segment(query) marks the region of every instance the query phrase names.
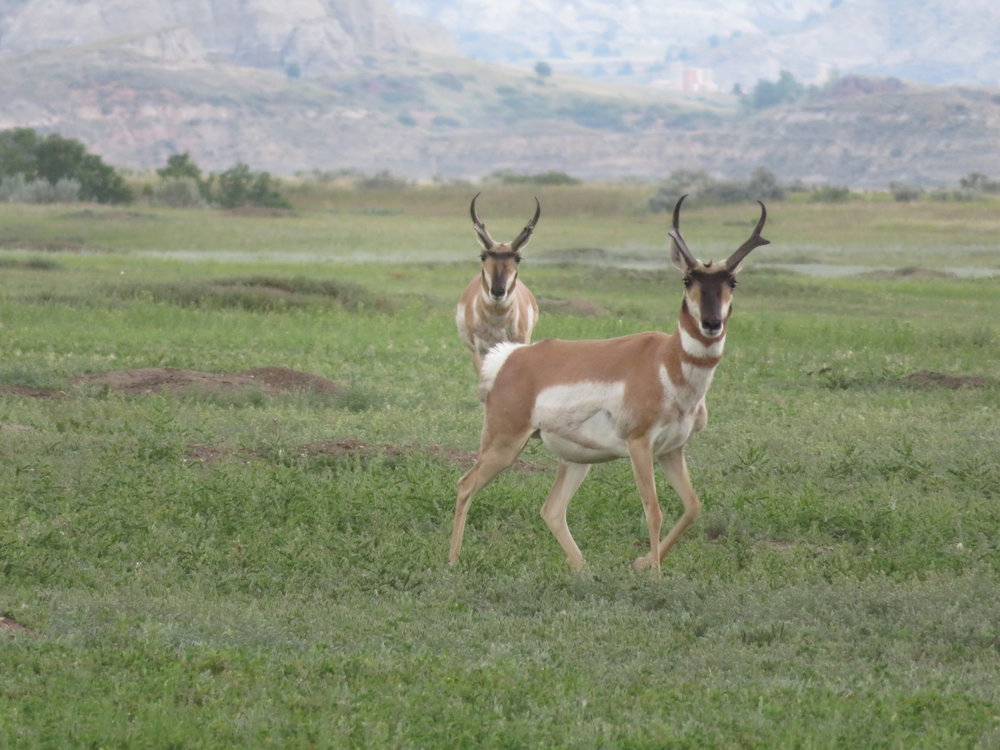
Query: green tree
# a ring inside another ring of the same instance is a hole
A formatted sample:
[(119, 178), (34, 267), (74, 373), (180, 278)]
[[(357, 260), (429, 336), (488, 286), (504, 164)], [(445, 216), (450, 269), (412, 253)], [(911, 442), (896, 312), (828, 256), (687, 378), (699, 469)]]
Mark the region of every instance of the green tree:
[(157, 170), (157, 174), (164, 179), (191, 178), (200, 182), (202, 179), (202, 170), (192, 161), (189, 152), (185, 152), (180, 154), (174, 154), (168, 157), (166, 167)]
[(178, 184), (172, 187), (175, 197), (179, 197), (181, 190), (176, 186), (182, 184), (189, 185), (193, 184), (197, 187), (197, 191), (203, 201), (211, 202), (212, 177), (205, 179), (200, 168), (191, 158), (188, 152), (174, 154), (168, 157), (166, 166), (157, 170), (157, 173), (164, 182), (173, 182)]
[(763, 109), (795, 101), (805, 93), (805, 87), (795, 79), (789, 71), (784, 70), (780, 73), (778, 82), (760, 80), (755, 86), (750, 98), (750, 104), (753, 109)]
[(213, 199), (223, 208), (235, 208), (246, 205), (255, 205), (276, 208), (290, 208), (290, 203), (280, 194), (279, 183), (266, 172), (254, 173), (247, 164), (241, 162), (217, 176), (218, 188)]
[(45, 180), (52, 186), (63, 180), (74, 180), (80, 184), (79, 200), (105, 203), (126, 203), (134, 200), (134, 193), (119, 173), (96, 155), (88, 153), (84, 145), (79, 141), (54, 134), (42, 138), (33, 129), (20, 128), (0, 132), (0, 176), (24, 175), (27, 181)]
[(34, 130), (27, 128), (17, 128), (0, 132), (0, 176), (9, 177), (20, 174), (27, 179), (37, 179), (36, 150), (40, 139)]

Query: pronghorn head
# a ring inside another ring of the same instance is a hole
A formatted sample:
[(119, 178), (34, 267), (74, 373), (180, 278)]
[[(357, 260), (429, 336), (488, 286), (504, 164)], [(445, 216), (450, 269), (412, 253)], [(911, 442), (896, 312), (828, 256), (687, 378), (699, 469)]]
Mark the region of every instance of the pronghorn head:
[(697, 259), (688, 248), (680, 232), (679, 219), (681, 204), (687, 196), (683, 195), (677, 202), (673, 211), (673, 229), (668, 233), (672, 241), (671, 258), (674, 265), (684, 272), (685, 295), (682, 309), (696, 325), (698, 333), (706, 339), (718, 339), (725, 335), (725, 326), (732, 311), (731, 297), (737, 282), (736, 276), (746, 256), (756, 247), (770, 243), (760, 235), (766, 219), (766, 208), (760, 200), (761, 215), (750, 237), (724, 263), (703, 262)]
[(478, 192), (471, 201), (470, 212), (472, 220), (479, 241), (483, 248), (481, 255), (482, 267), (481, 275), (484, 294), (495, 303), (507, 301), (515, 286), (517, 278), (518, 265), (521, 261), (520, 249), (529, 241), (540, 215), (540, 204), (536, 196), (536, 210), (534, 216), (517, 237), (511, 243), (497, 243), (490, 236), (476, 211), (476, 200), (479, 196)]

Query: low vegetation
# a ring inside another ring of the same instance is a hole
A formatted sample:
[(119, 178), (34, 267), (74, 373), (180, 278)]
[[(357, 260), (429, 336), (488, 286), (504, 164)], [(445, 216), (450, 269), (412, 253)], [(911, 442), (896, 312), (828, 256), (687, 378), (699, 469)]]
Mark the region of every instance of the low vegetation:
[[(293, 185), (294, 214), (238, 213), (201, 208), (0, 205), (0, 485), (0, 746), (19, 747), (991, 747), (1000, 742), (1000, 491), (997, 346), (1000, 341), (996, 199), (916, 205), (871, 195), (844, 203), (811, 203), (796, 194), (769, 203), (768, 245), (754, 251), (742, 276), (726, 353), (709, 396), (709, 426), (688, 448), (704, 514), (665, 560), (661, 581), (627, 570), (644, 545), (645, 523), (627, 464), (597, 465), (570, 507), (569, 522), (591, 568), (574, 575), (537, 512), (552, 480), (553, 460), (539, 444), (475, 499), (459, 566), (445, 566), (456, 480), (471, 464), (482, 422), (474, 382), (453, 322), (454, 302), (479, 265), (467, 211), (471, 186), (301, 192)], [(650, 186), (495, 184), (486, 188), (492, 232), (517, 232), (536, 191), (544, 212), (521, 269), (543, 306), (535, 337), (604, 337), (674, 325), (681, 281), (666, 261), (666, 218), (648, 213)], [(684, 234), (695, 253), (719, 258), (744, 238), (757, 209), (689, 200)], [(823, 278), (789, 269), (867, 265), (872, 273)], [(660, 495), (668, 518), (680, 508), (661, 478)]]

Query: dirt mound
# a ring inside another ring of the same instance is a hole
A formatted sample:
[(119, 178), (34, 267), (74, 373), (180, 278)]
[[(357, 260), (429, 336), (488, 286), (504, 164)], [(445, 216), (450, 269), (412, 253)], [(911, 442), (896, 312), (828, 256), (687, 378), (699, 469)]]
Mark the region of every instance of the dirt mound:
[(296, 391), (308, 391), (330, 394), (339, 392), (342, 388), (338, 384), (319, 376), (282, 367), (265, 367), (234, 373), (213, 373), (174, 368), (144, 368), (97, 373), (73, 378), (74, 385), (103, 385), (110, 389), (128, 393), (146, 393), (162, 391), (177, 391), (193, 387), (212, 389), (243, 388), (253, 387), (272, 395), (278, 395)]
[(988, 387), (996, 383), (992, 379), (981, 376), (969, 376), (951, 375), (930, 371), (918, 371), (905, 376), (904, 380), (913, 384), (924, 387), (942, 387), (952, 389), (957, 389), (965, 387), (976, 388)]

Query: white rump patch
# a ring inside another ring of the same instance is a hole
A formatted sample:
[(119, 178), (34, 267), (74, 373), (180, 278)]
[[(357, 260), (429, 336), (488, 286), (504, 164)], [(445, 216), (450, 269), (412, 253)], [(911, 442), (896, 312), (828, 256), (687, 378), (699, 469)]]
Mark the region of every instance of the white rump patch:
[(480, 396), (483, 401), (490, 391), (502, 366), (513, 351), (525, 345), (520, 343), (508, 342), (501, 342), (492, 346), (484, 358), (480, 374)]

